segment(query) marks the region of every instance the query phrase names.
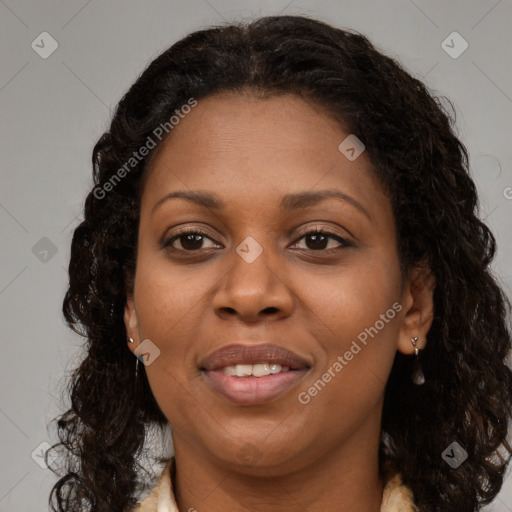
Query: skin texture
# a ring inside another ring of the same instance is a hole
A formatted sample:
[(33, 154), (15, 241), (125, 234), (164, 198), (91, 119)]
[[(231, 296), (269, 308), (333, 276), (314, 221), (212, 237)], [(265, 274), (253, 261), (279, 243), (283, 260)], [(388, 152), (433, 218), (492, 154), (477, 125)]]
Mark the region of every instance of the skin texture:
[[(247, 94), (224, 93), (205, 98), (177, 125), (154, 157), (142, 196), (135, 284), (125, 308), (126, 333), (136, 341), (128, 345), (131, 351), (148, 338), (161, 350), (159, 358), (145, 368), (153, 394), (172, 428), (177, 468), (175, 490), (180, 510), (239, 511), (331, 510), (343, 503), (346, 510), (378, 512), (384, 483), (378, 475), (378, 451), (383, 394), (396, 350), (413, 355), (412, 337), (418, 336), (418, 348), (424, 348), (433, 313), (432, 306), (433, 279), (426, 268), (411, 269), (403, 281), (400, 273), (395, 226), (391, 205), (378, 181), (365, 152), (352, 163), (337, 148), (349, 134), (319, 108), (292, 94), (263, 99)], [(308, 361), (312, 367), (294, 388), (270, 402), (255, 406), (236, 406), (210, 388), (198, 367), (200, 360), (218, 348), (238, 341), (275, 343), (293, 351)], [(349, 348), (360, 333), (371, 326), (397, 301), (402, 308), (307, 405), (298, 400), (299, 393), (308, 390)], [(279, 208), (284, 194), (336, 189), (359, 202), (366, 213), (347, 201), (333, 198), (287, 213)], [(212, 210), (183, 199), (171, 199), (154, 206), (167, 194), (177, 190), (210, 192), (227, 204), (222, 210)], [(185, 252), (185, 239), (174, 239), (174, 251), (161, 245), (186, 226), (207, 233), (199, 250)], [(248, 263), (234, 250), (250, 235), (264, 250), (254, 262)], [(347, 239), (347, 246), (329, 237), (320, 250), (305, 234), (317, 227)], [(239, 454), (250, 452), (252, 463), (243, 461)]]

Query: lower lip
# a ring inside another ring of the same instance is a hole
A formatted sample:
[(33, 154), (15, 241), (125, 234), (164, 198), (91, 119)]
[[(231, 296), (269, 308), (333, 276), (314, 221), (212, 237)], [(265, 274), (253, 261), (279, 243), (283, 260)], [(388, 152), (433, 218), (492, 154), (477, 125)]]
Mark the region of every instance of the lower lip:
[(203, 371), (207, 381), (212, 387), (216, 391), (231, 401), (239, 405), (256, 405), (271, 401), (284, 393), (296, 385), (299, 380), (308, 372), (307, 368), (303, 369), (286, 371), (261, 377), (238, 377), (226, 374), (221, 370)]

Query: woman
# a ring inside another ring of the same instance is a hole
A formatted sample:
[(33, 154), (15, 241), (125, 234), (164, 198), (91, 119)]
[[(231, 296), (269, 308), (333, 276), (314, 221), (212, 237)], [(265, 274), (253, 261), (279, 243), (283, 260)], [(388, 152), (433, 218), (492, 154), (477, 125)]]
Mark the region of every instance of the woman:
[[(467, 151), (453, 132), (451, 118), (423, 84), (406, 73), (398, 63), (377, 51), (365, 37), (301, 16), (279, 16), (194, 32), (157, 57), (120, 101), (110, 128), (93, 148), (94, 186), (86, 199), (84, 220), (74, 233), (64, 314), (70, 326), (88, 338), (87, 355), (72, 379), (72, 406), (58, 421), (61, 444), (69, 451), (67, 472), (52, 489), (53, 510), (138, 511), (308, 510), (416, 511), (473, 511), (493, 500), (501, 487), (510, 452), (506, 437), (512, 402), (512, 374), (505, 361), (512, 342), (507, 325), (508, 301), (488, 269), (496, 248), (494, 237), (477, 216), (476, 188), (467, 171)], [(147, 428), (171, 426), (174, 451), (151, 494), (140, 504), (142, 455)]]

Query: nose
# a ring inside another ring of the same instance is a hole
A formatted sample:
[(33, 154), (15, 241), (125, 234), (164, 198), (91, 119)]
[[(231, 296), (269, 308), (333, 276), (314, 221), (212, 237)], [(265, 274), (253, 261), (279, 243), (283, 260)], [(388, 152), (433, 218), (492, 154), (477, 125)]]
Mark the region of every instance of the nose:
[(254, 323), (268, 318), (281, 319), (291, 315), (294, 305), (293, 294), (283, 275), (276, 266), (275, 258), (271, 264), (268, 251), (264, 250), (253, 262), (247, 262), (234, 250), (229, 270), (221, 281), (213, 299), (214, 312), (223, 319), (236, 317), (247, 323)]

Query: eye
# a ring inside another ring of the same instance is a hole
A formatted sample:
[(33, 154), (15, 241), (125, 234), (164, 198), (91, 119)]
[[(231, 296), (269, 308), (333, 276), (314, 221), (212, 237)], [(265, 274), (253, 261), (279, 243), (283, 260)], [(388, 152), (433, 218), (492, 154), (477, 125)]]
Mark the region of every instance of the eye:
[[(220, 244), (216, 242), (205, 233), (195, 228), (187, 228), (189, 229), (184, 229), (170, 238), (163, 242), (163, 246), (179, 251), (184, 251), (191, 252), (216, 247)], [(204, 247), (203, 243), (207, 240), (213, 243), (208, 247)]]
[[(291, 246), (303, 250), (327, 252), (339, 250), (345, 247), (353, 246), (350, 242), (340, 235), (321, 228), (316, 228), (306, 232)], [(205, 249), (215, 248), (221, 246), (206, 233), (196, 228), (185, 228), (162, 243), (163, 247), (182, 252), (196, 252)], [(300, 247), (299, 241), (305, 240), (305, 247)], [(207, 242), (210, 242), (209, 246), (203, 245)]]
[[(312, 250), (313, 251), (338, 250), (352, 245), (346, 239), (339, 235), (325, 230), (325, 229), (316, 228), (305, 233), (296, 241), (294, 245), (299, 241), (304, 239), (306, 247), (297, 247), (300, 249)], [(334, 239), (334, 246), (332, 246), (332, 242)]]

